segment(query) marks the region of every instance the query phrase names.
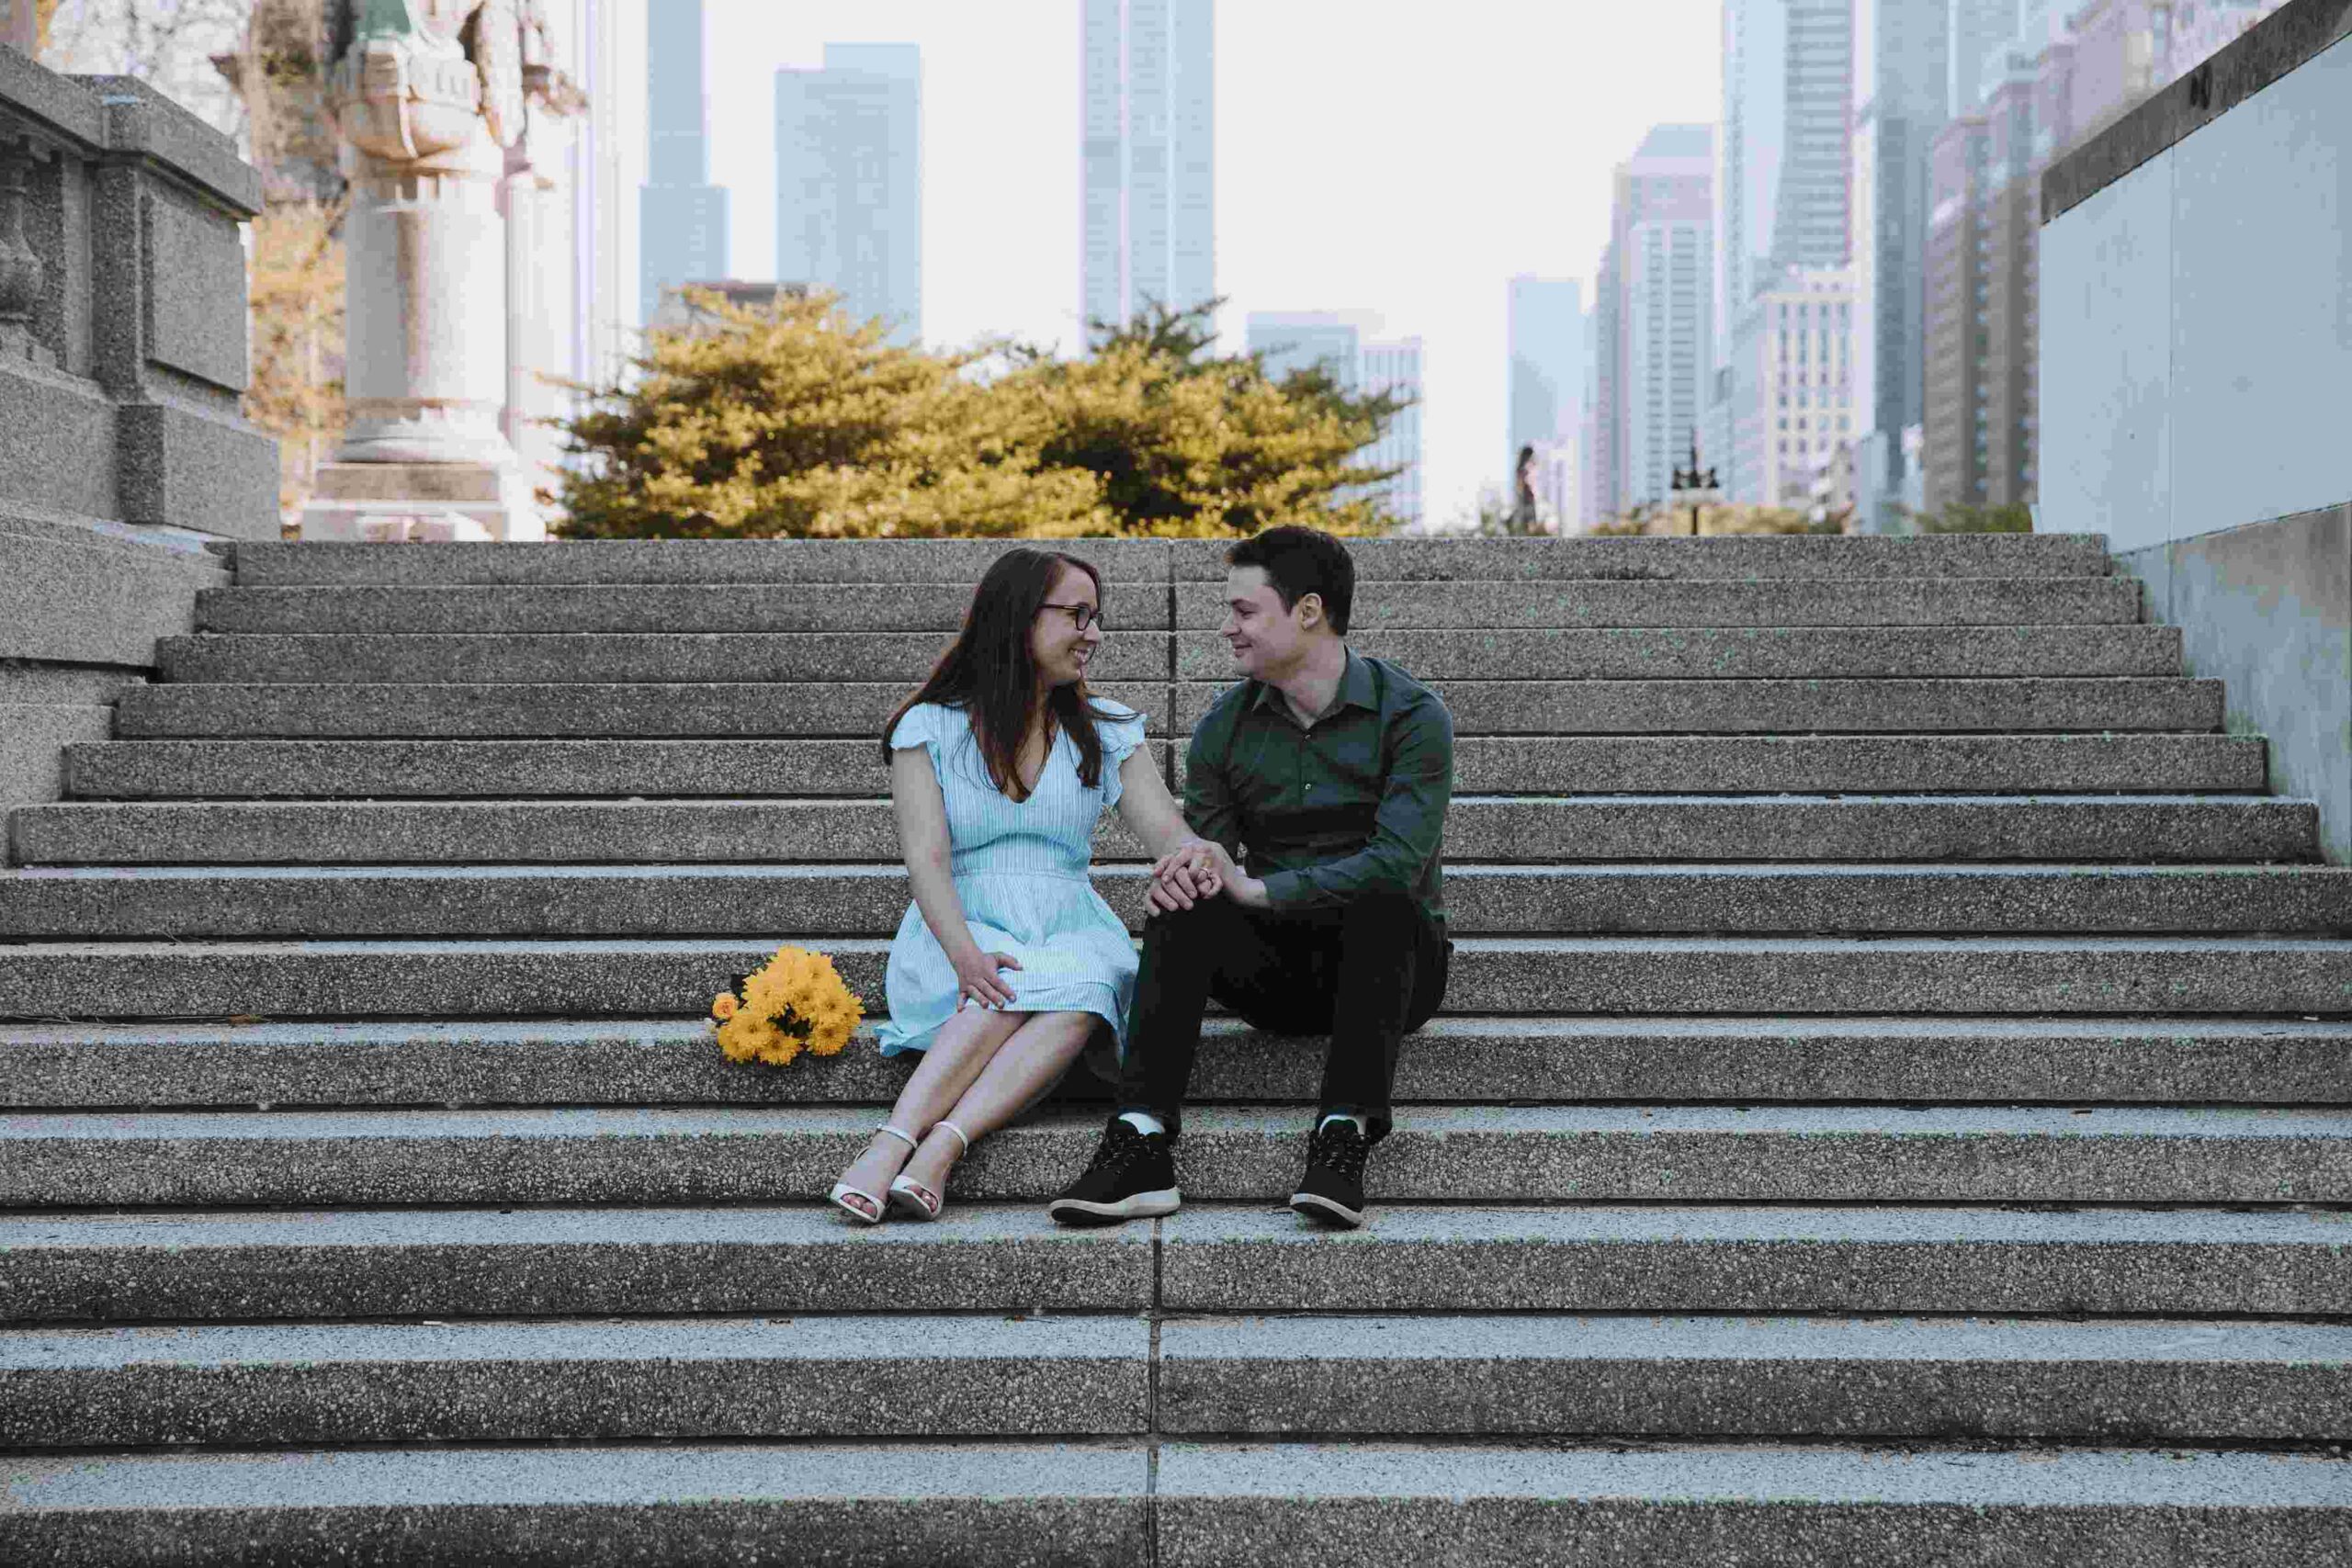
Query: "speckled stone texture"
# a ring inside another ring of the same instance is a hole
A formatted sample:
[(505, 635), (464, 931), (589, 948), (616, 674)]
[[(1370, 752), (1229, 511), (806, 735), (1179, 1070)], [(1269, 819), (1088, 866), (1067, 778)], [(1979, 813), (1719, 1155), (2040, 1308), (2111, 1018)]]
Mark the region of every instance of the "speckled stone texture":
[(820, 1206), (678, 1209), (285, 1213), (237, 1215), (0, 1217), (0, 1269), (15, 1321), (101, 1321), (129, 1314), (185, 1320), (835, 1313), (1139, 1314), (1151, 1304), (1155, 1243), (1150, 1225), (1075, 1232), (1045, 1224), (1034, 1206), (975, 1205), (955, 1201), (935, 1224), (860, 1226)]
[[(463, 585), (758, 583), (782, 592), (798, 585), (896, 583), (961, 586), (967, 593), (999, 554), (1035, 542), (967, 539), (917, 540), (599, 540), (536, 542), (519, 545), (458, 543), (421, 551), (372, 544), (317, 543), (242, 545), (234, 559), (238, 586), (370, 584), (432, 586)], [(1051, 541), (1046, 545), (1089, 560), (1109, 582), (1167, 584), (1167, 546), (1155, 541), (1096, 540)]]
[[(2352, 1021), (2287, 1019), (1618, 1019), (1441, 1017), (1402, 1042), (1396, 1091), (1399, 1102), (1620, 1101), (2338, 1104), (2352, 1065)], [(26, 1108), (202, 1105), (890, 1104), (903, 1088), (915, 1059), (880, 1057), (868, 1033), (832, 1059), (804, 1059), (786, 1072), (723, 1060), (701, 1021), (665, 1020), (189, 1024), (0, 1024), (0, 1104)], [(1326, 1041), (1259, 1034), (1237, 1020), (1209, 1019), (1192, 1088), (1200, 1101), (1306, 1102), (1317, 1093)], [(1080, 1067), (1065, 1083), (1066, 1095), (1099, 1100), (1108, 1089)]]
[(378, 1564), (413, 1568), (657, 1568), (657, 1564), (787, 1562), (810, 1568), (933, 1568), (948, 1562), (981, 1568), (1088, 1568), (1148, 1562), (1148, 1458), (1141, 1450), (1037, 1443), (1019, 1446), (761, 1445), (484, 1449), (13, 1460), (0, 1481), (0, 1555), (34, 1568), (181, 1568), (232, 1561), (283, 1568)]
[[(971, 583), (840, 583), (812, 594), (775, 583), (690, 582), (605, 585), (224, 588), (199, 595), (196, 629), (210, 633), (331, 634), (849, 633), (881, 631), (952, 633), (959, 627), (973, 598)], [(1114, 643), (1125, 636), (1166, 629), (1170, 625), (1169, 591), (1157, 583), (1107, 583), (1101, 599)], [(2079, 604), (2068, 598), (2048, 598), (2051, 617), (2075, 624), (2096, 618), (2094, 594)], [(2136, 606), (2137, 580), (2117, 578), (2101, 586), (2130, 591), (2125, 601)], [(2036, 591), (2064, 595), (2066, 584), (2033, 585)]]
[[(2301, 862), (2318, 858), (2314, 805), (2260, 796), (2107, 796), (2052, 799), (1981, 796), (1552, 797), (1455, 796), (1446, 819), (1446, 853), (1455, 863), (2021, 860), (2160, 863)], [(886, 799), (771, 800), (595, 801), (73, 803), (23, 807), (12, 818), (17, 863), (40, 865), (672, 863), (819, 860), (836, 863), (898, 863), (900, 853), (893, 810)], [(1106, 815), (1094, 847), (1098, 863), (1141, 860), (1144, 849), (1115, 815)]]
[[(130, 694), (118, 710), (118, 737), (408, 737), (488, 738), (874, 736), (910, 694), (905, 683), (834, 682), (824, 683), (576, 683), (164, 685)], [(1154, 732), (1166, 732), (1170, 706), (1165, 685), (1111, 681), (1102, 694), (1149, 716)]]
[(1199, 1434), (1330, 1433), (1976, 1438), (1991, 1433), (2114, 1442), (2324, 1440), (2341, 1431), (2343, 1401), (2352, 1393), (2352, 1328), (2170, 1322), (2053, 1324), (1988, 1320), (1545, 1317), (1296, 1318), (1170, 1320), (1160, 1328), (1158, 1415), (1165, 1430)]
[[(2319, 1014), (2340, 1012), (2352, 990), (2352, 942), (2324, 938), (2114, 936), (1720, 938), (1694, 936), (1464, 937), (1456, 940), (1447, 989), (1453, 1011), (1489, 1014), (1941, 1015)], [(882, 998), (887, 941), (775, 931), (761, 937), (193, 942), (29, 942), (0, 946), (0, 1022), (42, 1019), (427, 1018), (703, 1016), (718, 987), (795, 941), (832, 956), (844, 982), (862, 998)]]
[[(954, 638), (952, 631), (879, 636), (869, 633), (754, 633), (684, 631), (586, 636), (558, 634), (257, 634), (171, 637), (159, 648), (164, 678), (180, 682), (269, 683), (463, 682), (704, 683), (902, 682), (910, 690), (927, 676)], [(1170, 637), (1165, 633), (1134, 632), (1102, 643), (1088, 665), (1094, 682), (1165, 680), (1170, 671)]]
[(1146, 1417), (1149, 1325), (1138, 1318), (940, 1319), (917, 1337), (888, 1317), (495, 1322), (448, 1325), (318, 1325), (0, 1332), (0, 1439), (16, 1448), (628, 1438), (997, 1436), (1141, 1432)]
[[(2140, 602), (2137, 580), (2119, 576), (2037, 579), (1788, 580), (1361, 581), (1351, 610), (1351, 636), (1408, 628), (1959, 626), (2038, 626), (2128, 624), (2137, 619)], [(1175, 586), (1175, 626), (1183, 628), (1213, 629), (1226, 615), (1222, 583), (1180, 582)]]
[[(0, 938), (277, 937), (721, 936), (769, 925), (810, 936), (888, 936), (898, 929), (912, 894), (901, 866), (857, 865), (266, 867), (40, 867), (0, 874)], [(2352, 930), (2352, 869), (2310, 866), (2124, 867), (2088, 865), (1937, 867), (1630, 866), (1457, 866), (1445, 881), (1450, 928), (1456, 935), (1634, 933), (2153, 933), (2267, 931), (2327, 935)], [(1142, 929), (1147, 866), (1096, 866), (1094, 888), (1135, 930)]]
[[(1369, 1179), (1382, 1201), (2345, 1203), (2352, 1199), (2352, 1118), (2337, 1111), (1813, 1107), (1553, 1108), (1433, 1107), (1410, 1109), (1374, 1153)], [(676, 1109), (17, 1113), (0, 1126), (0, 1202), (13, 1207), (384, 1203), (646, 1203), (801, 1201), (821, 1192), (867, 1142), (876, 1118), (862, 1109)], [(1176, 1153), (1179, 1185), (1194, 1201), (1268, 1201), (1295, 1191), (1310, 1119), (1305, 1110), (1203, 1110), (1188, 1119)], [(954, 1191), (964, 1200), (1046, 1200), (1087, 1166), (1102, 1125), (1102, 1111), (1073, 1107), (1049, 1111), (985, 1139), (956, 1170)]]
[[(878, 796), (888, 793), (881, 758), (876, 737), (859, 739), (157, 740), (71, 746), (64, 761), (76, 798), (240, 797), (244, 799), (650, 796)], [(2155, 793), (2262, 788), (2266, 749), (2260, 737), (2120, 733), (2062, 735), (1464, 737), (1456, 744), (1456, 789), (1463, 793), (1666, 793), (2092, 791)]]
[[(1391, 660), (1424, 682), (1486, 680), (1819, 679), (2031, 676), (2179, 676), (2180, 632), (2168, 626), (1623, 628), (1599, 629), (1367, 630), (1348, 639), (1358, 653)], [(1220, 640), (1182, 632), (1175, 638), (1177, 677), (1187, 680), (1235, 680), (1233, 657)]]
[(1752, 1564), (1758, 1568), (1973, 1568), (1993, 1564), (2067, 1564), (2069, 1568), (2234, 1568), (2256, 1562), (2282, 1568), (2335, 1568), (2352, 1501), (2352, 1468), (2338, 1461), (2231, 1454), (2050, 1450), (2028, 1453), (1872, 1452), (1828, 1448), (1657, 1445), (1533, 1449), (1258, 1444), (1165, 1447), (1159, 1469), (1155, 1512), (1159, 1562), (1166, 1568), (1252, 1568), (1267, 1562), (1340, 1568), (1410, 1554), (1464, 1568), (1658, 1568), (1665, 1564)]
[[(1633, 581), (1935, 578), (2105, 577), (2109, 569), (2101, 535), (1976, 535), (1913, 536), (1767, 536), (1518, 539), (1396, 538), (1349, 542), (1360, 582), (1466, 579), (1538, 581), (1566, 580)], [(1170, 545), (1170, 570), (1178, 581), (1215, 581), (1226, 576), (1225, 544), (1211, 540), (1183, 540)]]

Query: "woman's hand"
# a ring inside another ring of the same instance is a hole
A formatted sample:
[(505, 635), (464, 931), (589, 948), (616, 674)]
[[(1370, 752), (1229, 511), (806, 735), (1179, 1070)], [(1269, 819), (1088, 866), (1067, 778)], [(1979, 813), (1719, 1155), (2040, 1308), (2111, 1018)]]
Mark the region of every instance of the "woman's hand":
[(1021, 970), (1019, 960), (1005, 953), (985, 953), (975, 946), (961, 953), (949, 955), (958, 979), (957, 1012), (968, 999), (984, 1008), (1002, 1008), (1016, 999), (1016, 994), (998, 977), (1000, 969)]
[(1196, 901), (1215, 897), (1222, 890), (1222, 879), (1214, 867), (1217, 846), (1195, 838), (1188, 840), (1153, 863), (1147, 898), (1148, 908), (1152, 911), (1189, 908)]

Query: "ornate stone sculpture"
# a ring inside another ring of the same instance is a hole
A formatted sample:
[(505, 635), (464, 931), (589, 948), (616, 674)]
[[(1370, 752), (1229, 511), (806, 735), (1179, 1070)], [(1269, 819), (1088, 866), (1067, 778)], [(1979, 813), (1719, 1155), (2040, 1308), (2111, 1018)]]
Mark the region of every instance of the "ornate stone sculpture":
[(508, 394), (508, 259), (500, 189), (535, 112), (567, 110), (577, 97), (552, 64), (548, 23), (538, 0), (340, 0), (334, 16), (335, 62), (330, 90), (353, 193), (347, 226), (347, 433), (305, 520), (305, 536), (539, 536), (514, 452), (499, 425)]

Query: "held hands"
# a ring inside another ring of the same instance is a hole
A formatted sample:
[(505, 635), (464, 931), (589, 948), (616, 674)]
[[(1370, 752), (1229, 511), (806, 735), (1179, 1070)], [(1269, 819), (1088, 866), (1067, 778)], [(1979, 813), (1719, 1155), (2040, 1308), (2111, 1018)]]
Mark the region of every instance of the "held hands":
[(958, 1013), (968, 999), (984, 1009), (1007, 1006), (1016, 999), (1016, 994), (999, 976), (1001, 970), (1021, 970), (1019, 960), (1005, 953), (984, 953), (975, 945), (962, 953), (950, 955), (958, 981), (957, 1010)]
[(1245, 905), (1252, 902), (1251, 892), (1263, 885), (1243, 875), (1221, 843), (1191, 838), (1154, 863), (1152, 883), (1147, 896), (1148, 908), (1153, 912), (1188, 908), (1198, 901), (1224, 894)]

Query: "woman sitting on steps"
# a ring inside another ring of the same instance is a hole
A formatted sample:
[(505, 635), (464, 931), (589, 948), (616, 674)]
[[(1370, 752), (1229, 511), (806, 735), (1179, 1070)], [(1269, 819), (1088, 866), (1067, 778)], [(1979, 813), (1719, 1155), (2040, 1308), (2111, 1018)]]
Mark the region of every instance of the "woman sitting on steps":
[[(1073, 556), (1019, 547), (1000, 557), (981, 579), (957, 639), (883, 731), (897, 823), (914, 897), (892, 942), (886, 977), (889, 1021), (878, 1031), (883, 1055), (918, 1050), (924, 1056), (881, 1129), (829, 1194), (831, 1201), (858, 1222), (876, 1224), (889, 1209), (923, 1220), (938, 1216), (951, 1168), (975, 1141), (1022, 1114), (1055, 1085), (1090, 1039), (1122, 1040), (1138, 961), (1127, 927), (1093, 889), (1088, 873), (1099, 816), (1111, 806), (1151, 855), (1165, 856), (1193, 840), (1145, 743), (1145, 716), (1088, 694), (1084, 675), (1104, 636), (1099, 573)], [(1213, 897), (1218, 886), (1205, 875), (1193, 884), (1198, 897)]]

